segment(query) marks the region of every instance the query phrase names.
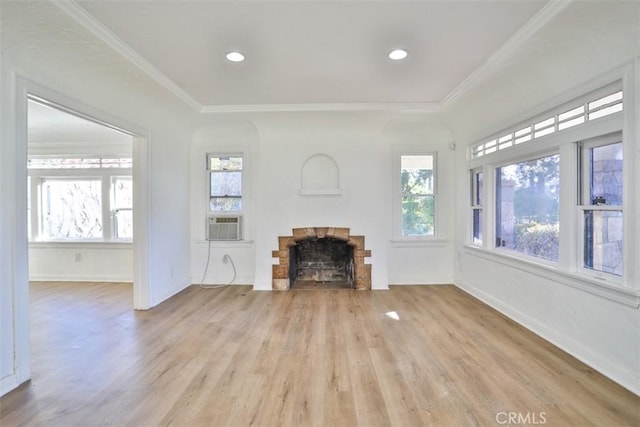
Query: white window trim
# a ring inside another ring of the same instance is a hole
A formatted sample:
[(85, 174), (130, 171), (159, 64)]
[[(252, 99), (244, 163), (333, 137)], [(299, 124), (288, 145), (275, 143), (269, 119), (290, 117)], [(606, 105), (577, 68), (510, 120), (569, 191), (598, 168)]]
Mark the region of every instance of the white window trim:
[[(114, 177), (132, 177), (133, 168), (92, 168), (46, 169), (32, 168), (27, 170), (32, 185), (28, 190), (31, 194), (31, 217), (27, 219), (31, 224), (31, 235), (30, 244), (43, 242), (52, 243), (85, 243), (90, 244), (131, 243), (133, 239), (116, 239), (114, 232), (114, 212), (112, 206), (111, 188)], [(42, 201), (40, 189), (42, 182), (47, 179), (74, 179), (101, 180), (101, 186), (103, 233), (101, 238), (73, 239), (53, 239), (43, 238), (41, 234), (42, 212)]]
[[(395, 247), (401, 247), (409, 242), (413, 242), (417, 245), (423, 244), (427, 245), (440, 244), (446, 242), (441, 233), (441, 215), (438, 191), (440, 178), (438, 165), (439, 157), (439, 150), (434, 146), (396, 146), (393, 148), (392, 185), (393, 188), (392, 193), (393, 200), (392, 205), (392, 245)], [(402, 202), (401, 179), (401, 156), (418, 156), (420, 155), (432, 155), (434, 160), (433, 165), (434, 187), (433, 191), (435, 211), (434, 226), (434, 235), (430, 236), (405, 236), (402, 232)]]
[[(560, 162), (562, 162), (562, 158), (558, 149), (538, 153), (534, 155), (519, 157), (515, 158), (512, 160), (495, 165), (493, 165), (491, 174), (495, 180), (492, 183), (493, 186), (491, 190), (493, 196), (492, 200), (493, 204), (492, 208), (493, 212), (492, 221), (494, 225), (491, 242), (488, 246), (498, 251), (504, 251), (510, 253), (512, 257), (527, 259), (543, 265), (557, 266), (560, 262), (560, 247), (562, 242), (559, 242), (559, 259), (556, 261), (530, 255), (524, 253), (510, 248), (496, 246), (497, 234), (496, 226), (497, 220), (496, 200), (497, 169), (506, 166), (512, 165), (516, 163), (521, 163), (546, 157), (549, 157), (557, 155), (560, 157)], [(559, 205), (559, 218), (562, 209)], [(560, 187), (563, 185), (560, 181)]]
[(111, 234), (113, 241), (118, 242), (128, 242), (132, 241), (132, 238), (118, 238), (117, 235), (118, 222), (117, 219), (117, 213), (121, 211), (129, 211), (133, 213), (133, 206), (129, 208), (119, 207), (115, 206), (115, 181), (119, 179), (125, 180), (129, 179), (133, 185), (133, 179), (132, 175), (120, 174), (115, 174), (110, 177), (110, 184), (109, 215), (110, 223), (112, 231)]
[[(252, 158), (252, 148), (245, 146), (239, 149), (229, 146), (225, 146), (218, 149), (206, 149), (198, 150), (198, 163), (204, 154), (205, 167), (202, 173), (202, 181), (203, 185), (202, 190), (205, 196), (202, 203), (199, 202), (201, 213), (197, 215), (198, 219), (198, 224), (204, 224), (207, 222), (201, 218), (212, 216), (242, 216), (241, 231), (242, 240), (234, 241), (208, 241), (206, 238), (206, 227), (201, 226), (195, 231), (196, 239), (196, 243), (213, 247), (243, 247), (249, 245), (253, 245), (252, 208), (252, 182), (251, 178)], [(208, 161), (209, 156), (216, 156), (242, 157), (243, 161), (242, 172), (242, 209), (235, 211), (210, 211), (210, 173)], [(200, 216), (204, 213), (204, 217)]]
[[(245, 196), (246, 168), (245, 155), (241, 152), (219, 152), (215, 151), (206, 153), (206, 186), (205, 186), (207, 194), (206, 205), (206, 211), (209, 216), (242, 215), (243, 215), (246, 210), (245, 203)], [(238, 157), (242, 158), (241, 183), (241, 192), (240, 197), (242, 204), (242, 209), (236, 210), (214, 211), (210, 210), (211, 190), (211, 186), (210, 175), (213, 171), (208, 167), (210, 166), (209, 159), (211, 157)]]
[[(487, 239), (484, 216), (485, 216), (485, 211), (484, 207), (486, 203), (486, 194), (487, 190), (486, 185), (486, 178), (487, 176), (484, 171), (484, 167), (469, 169), (470, 189), (470, 207), (471, 215), (469, 215), (467, 238), (468, 244), (477, 247), (486, 247)], [(482, 233), (482, 239), (479, 243), (474, 241), (473, 216), (476, 210), (481, 212), (481, 223), (480, 225)], [(477, 191), (476, 176), (481, 173), (483, 177), (483, 185), (481, 195), (483, 204), (478, 204), (476, 199)]]
[[(482, 167), (485, 173), (485, 208), (484, 223), (487, 241), (495, 241), (495, 190), (488, 190), (495, 187), (493, 169), (496, 162), (517, 160), (525, 155), (543, 152), (551, 148), (560, 149), (562, 174), (572, 174), (573, 179), (561, 179), (560, 240), (560, 264), (550, 268), (520, 257), (515, 258), (490, 246), (480, 247), (465, 242), (464, 247), (467, 253), (482, 256), (486, 253), (488, 259), (499, 261), (547, 277), (545, 271), (551, 271), (554, 280), (615, 301), (624, 302), (636, 307), (640, 305), (640, 267), (636, 261), (640, 252), (640, 242), (635, 238), (640, 222), (635, 219), (640, 202), (633, 185), (624, 185), (624, 254), (625, 266), (621, 285), (613, 284), (580, 273), (576, 265), (578, 247), (577, 226), (562, 228), (567, 221), (575, 223), (577, 200), (577, 157), (576, 142), (622, 131), (624, 138), (624, 181), (628, 183), (637, 180), (635, 142), (640, 135), (640, 126), (636, 116), (640, 108), (640, 81), (637, 77), (640, 64), (638, 59), (553, 98), (511, 119), (494, 125), (493, 129), (509, 129), (511, 124), (525, 122), (527, 118), (541, 116), (540, 112), (548, 111), (608, 85), (621, 84), (624, 91), (624, 111), (578, 126), (537, 139), (535, 143), (525, 144), (475, 159), (467, 158), (467, 169)], [(477, 141), (490, 138), (488, 132), (471, 139)], [(490, 135), (499, 135), (505, 131), (494, 131)], [(471, 210), (467, 203), (467, 216), (471, 216)]]
[[(580, 182), (579, 189), (580, 194), (576, 195), (578, 204), (575, 211), (576, 219), (576, 241), (577, 245), (576, 254), (576, 272), (581, 275), (616, 285), (623, 285), (623, 277), (613, 274), (596, 270), (589, 269), (584, 267), (584, 247), (585, 243), (584, 238), (584, 212), (589, 211), (612, 211), (621, 212), (623, 216), (623, 227), (626, 227), (627, 218), (624, 214), (624, 194), (623, 197), (623, 205), (614, 205), (596, 206), (584, 203), (585, 198), (588, 198), (589, 180), (588, 167), (589, 169), (588, 160), (584, 154), (591, 148), (603, 146), (624, 141), (621, 131), (613, 134), (591, 138), (576, 145), (577, 149), (582, 151), (581, 156), (581, 162), (577, 178)], [(628, 262), (624, 255), (624, 245), (629, 243), (623, 240), (623, 261)], [(623, 176), (623, 188), (626, 187)]]

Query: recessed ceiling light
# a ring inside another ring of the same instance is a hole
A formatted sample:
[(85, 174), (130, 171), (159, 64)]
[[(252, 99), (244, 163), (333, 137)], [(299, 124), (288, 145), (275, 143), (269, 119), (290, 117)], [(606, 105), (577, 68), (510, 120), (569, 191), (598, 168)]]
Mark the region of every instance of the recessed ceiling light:
[(388, 57), (392, 60), (401, 60), (406, 58), (408, 54), (407, 50), (401, 49), (395, 49), (390, 52), (389, 51)]
[(245, 56), (241, 52), (235, 51), (231, 51), (226, 54), (226, 59), (232, 62), (241, 62), (245, 60)]

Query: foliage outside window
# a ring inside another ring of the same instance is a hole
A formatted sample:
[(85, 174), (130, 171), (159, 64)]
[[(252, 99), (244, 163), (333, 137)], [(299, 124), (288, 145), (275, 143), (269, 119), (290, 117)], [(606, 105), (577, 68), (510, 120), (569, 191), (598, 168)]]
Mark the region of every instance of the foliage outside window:
[(233, 212), (242, 210), (242, 185), (243, 157), (238, 155), (228, 156), (214, 155), (210, 154), (207, 159), (209, 174), (209, 211), (216, 212)]
[(584, 268), (598, 272), (622, 276), (623, 272), (623, 149), (622, 142), (601, 145), (587, 144), (581, 146), (583, 161), (581, 167), (582, 175), (581, 213), (583, 222), (583, 239), (582, 264)]
[(434, 172), (435, 154), (427, 155), (402, 155), (400, 159), (402, 210), (402, 236), (422, 237), (435, 235), (435, 176)]
[(47, 178), (42, 180), (42, 222), (41, 237), (47, 240), (80, 239), (102, 239), (103, 222), (102, 217), (102, 206), (101, 183), (100, 179), (85, 179)]
[(473, 170), (471, 173), (471, 198), (472, 220), (472, 243), (476, 245), (482, 245), (483, 239), (483, 231), (482, 227), (483, 223), (483, 202), (482, 198), (483, 184), (483, 172), (480, 170)]
[(496, 169), (496, 246), (511, 249), (529, 255), (555, 261), (559, 259), (559, 193), (560, 175), (559, 164), (560, 156), (558, 154), (503, 166)]

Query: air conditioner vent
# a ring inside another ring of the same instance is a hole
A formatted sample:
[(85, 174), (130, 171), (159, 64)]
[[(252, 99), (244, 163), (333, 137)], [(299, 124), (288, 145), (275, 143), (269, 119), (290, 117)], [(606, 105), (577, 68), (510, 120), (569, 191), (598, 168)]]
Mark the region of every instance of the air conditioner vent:
[(242, 239), (241, 230), (242, 217), (238, 216), (212, 216), (207, 218), (207, 240), (216, 241), (236, 241)]

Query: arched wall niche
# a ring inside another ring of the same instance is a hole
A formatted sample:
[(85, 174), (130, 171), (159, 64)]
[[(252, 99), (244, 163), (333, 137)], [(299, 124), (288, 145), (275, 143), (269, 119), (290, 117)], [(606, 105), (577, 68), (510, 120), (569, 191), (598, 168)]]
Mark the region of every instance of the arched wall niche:
[(300, 195), (341, 195), (340, 182), (340, 173), (338, 165), (332, 157), (323, 153), (319, 153), (313, 155), (306, 160), (302, 166)]

